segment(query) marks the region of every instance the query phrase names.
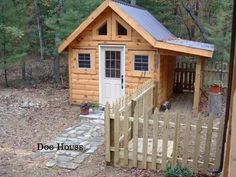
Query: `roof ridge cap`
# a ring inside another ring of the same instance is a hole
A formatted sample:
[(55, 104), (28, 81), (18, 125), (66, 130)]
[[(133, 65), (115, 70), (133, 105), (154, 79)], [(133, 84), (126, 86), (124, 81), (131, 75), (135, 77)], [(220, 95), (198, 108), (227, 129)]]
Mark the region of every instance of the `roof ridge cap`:
[(131, 4), (120, 0), (113, 0), (111, 1), (115, 2), (128, 6), (139, 9), (143, 10), (147, 10), (146, 11), (148, 10), (143, 7), (136, 5)]

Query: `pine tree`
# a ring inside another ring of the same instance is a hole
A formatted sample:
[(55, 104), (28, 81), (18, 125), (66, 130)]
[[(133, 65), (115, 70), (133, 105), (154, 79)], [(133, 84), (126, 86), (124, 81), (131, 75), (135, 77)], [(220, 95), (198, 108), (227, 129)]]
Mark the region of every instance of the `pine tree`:
[(53, 75), (53, 79), (55, 82), (59, 82), (60, 78), (60, 70), (59, 72), (60, 67), (59, 56), (57, 50), (58, 46), (62, 40), (66, 38), (82, 21), (86, 17), (102, 2), (99, 0), (78, 0), (70, 1), (56, 0), (52, 0), (49, 6), (51, 10), (49, 12), (48, 17), (46, 20), (46, 24), (48, 32), (47, 40), (48, 44), (47, 50), (49, 54), (53, 55), (54, 60)]
[(21, 19), (19, 22), (18, 15), (18, 10), (23, 6), (17, 6), (14, 1), (1, 1), (0, 4), (0, 42), (1, 40), (0, 47), (1, 54), (0, 57), (0, 70), (4, 70), (5, 83), (7, 87), (9, 86), (8, 79), (8, 69), (14, 64), (24, 58), (26, 54), (25, 51), (24, 36), (24, 32), (19, 26)]

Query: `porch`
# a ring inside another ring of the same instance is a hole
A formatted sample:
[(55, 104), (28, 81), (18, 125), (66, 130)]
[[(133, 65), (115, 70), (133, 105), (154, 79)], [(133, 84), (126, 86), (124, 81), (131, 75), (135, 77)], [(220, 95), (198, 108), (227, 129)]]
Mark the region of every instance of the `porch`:
[[(193, 56), (194, 59), (188, 60), (181, 57), (185, 54), (173, 53), (165, 53), (161, 50), (158, 62), (158, 68), (159, 70), (155, 79), (158, 81), (158, 92), (157, 96), (158, 102), (159, 107), (163, 102), (168, 101), (172, 101), (172, 109), (176, 107), (182, 111), (182, 112), (186, 110), (191, 110), (195, 113), (199, 113), (199, 107), (201, 92), (202, 87), (203, 89), (203, 73), (205, 58)], [(176, 96), (175, 93), (182, 93)], [(195, 62), (189, 62), (193, 60)], [(182, 102), (181, 100), (187, 100)]]
[(191, 109), (192, 111), (193, 106), (193, 102), (194, 94), (191, 92), (184, 92), (180, 94), (173, 94), (169, 100), (171, 104), (171, 107), (170, 112), (174, 112), (185, 113), (190, 111)]

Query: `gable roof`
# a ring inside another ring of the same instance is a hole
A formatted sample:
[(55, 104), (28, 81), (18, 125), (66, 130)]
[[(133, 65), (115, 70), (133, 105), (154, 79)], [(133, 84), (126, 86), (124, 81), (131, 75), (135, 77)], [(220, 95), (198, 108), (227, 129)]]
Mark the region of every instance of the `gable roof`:
[(105, 0), (96, 10), (92, 12), (88, 18), (73, 32), (62, 42), (58, 48), (59, 53), (63, 52), (68, 46), (80, 33), (84, 31), (86, 27), (94, 21), (106, 8), (110, 7), (114, 11), (124, 20), (146, 40), (154, 47), (178, 52), (210, 58), (212, 57), (214, 49), (213, 45), (176, 38), (171, 32), (167, 29), (153, 16), (146, 10), (142, 8), (124, 3), (116, 0)]
[(163, 40), (172, 38), (176, 37), (166, 28), (152, 15), (146, 10), (141, 8), (135, 7), (137, 6), (132, 6), (128, 4), (113, 0), (116, 5), (120, 8), (128, 15), (133, 19), (143, 28), (151, 35), (157, 40)]

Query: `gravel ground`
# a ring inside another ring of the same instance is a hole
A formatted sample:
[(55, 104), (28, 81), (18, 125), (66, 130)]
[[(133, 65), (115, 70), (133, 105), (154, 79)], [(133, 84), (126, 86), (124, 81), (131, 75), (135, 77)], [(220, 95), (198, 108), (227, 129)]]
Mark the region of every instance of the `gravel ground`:
[(89, 177), (100, 176), (120, 176), (124, 177), (133, 176), (161, 176), (155, 172), (132, 169), (110, 167), (105, 165), (104, 147), (100, 146), (98, 150), (85, 161), (74, 171), (66, 170), (58, 168), (47, 168), (45, 165), (45, 159), (42, 157), (33, 157), (32, 154), (37, 151), (37, 143), (41, 142), (46, 143), (67, 128), (79, 123), (79, 108), (76, 106), (70, 106), (68, 103), (68, 90), (64, 89), (57, 89), (50, 87), (44, 88), (6, 89), (0, 89), (0, 176), (9, 177), (22, 177), (20, 176), (28, 177), (63, 176)]

